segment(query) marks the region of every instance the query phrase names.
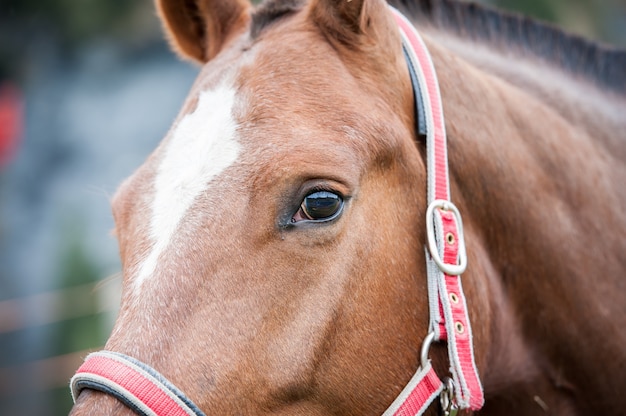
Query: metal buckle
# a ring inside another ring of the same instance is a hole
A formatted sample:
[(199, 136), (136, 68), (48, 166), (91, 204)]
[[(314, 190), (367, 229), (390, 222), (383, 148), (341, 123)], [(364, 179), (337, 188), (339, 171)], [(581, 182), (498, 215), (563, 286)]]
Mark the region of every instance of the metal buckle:
[(440, 402), (443, 416), (455, 416), (459, 413), (459, 409), (454, 396), (454, 383), (452, 379), (446, 378), (444, 381), (444, 389), (441, 393), (440, 398)]
[[(428, 248), (432, 258), (442, 272), (452, 276), (456, 276), (462, 274), (465, 270), (467, 266), (467, 259), (464, 239), (462, 219), (460, 213), (455, 205), (451, 201), (437, 199), (428, 206), (426, 213), (426, 223), (428, 243)], [(435, 209), (439, 209), (452, 212), (454, 214), (457, 226), (458, 238), (458, 256), (459, 260), (458, 264), (448, 264), (443, 262), (438, 250), (435, 235), (435, 219), (434, 217)]]

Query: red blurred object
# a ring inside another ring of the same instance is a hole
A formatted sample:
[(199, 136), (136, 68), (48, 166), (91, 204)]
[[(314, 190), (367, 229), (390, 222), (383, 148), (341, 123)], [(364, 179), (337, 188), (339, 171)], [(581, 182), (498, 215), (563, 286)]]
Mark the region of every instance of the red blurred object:
[(9, 82), (0, 83), (0, 169), (8, 164), (15, 154), (23, 131), (23, 103), (21, 91), (13, 84)]

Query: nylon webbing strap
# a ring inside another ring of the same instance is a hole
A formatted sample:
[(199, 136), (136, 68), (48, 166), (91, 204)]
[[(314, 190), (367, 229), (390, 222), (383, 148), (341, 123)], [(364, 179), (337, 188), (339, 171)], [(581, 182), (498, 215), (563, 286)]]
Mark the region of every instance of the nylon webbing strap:
[(444, 388), (443, 384), (436, 374), (429, 361), (425, 367), (419, 369), (404, 389), (382, 416), (411, 416), (423, 414), (429, 406), (439, 395)]
[[(474, 360), (471, 326), (469, 320), (465, 297), (462, 289), (460, 275), (465, 268), (466, 260), (461, 216), (450, 200), (446, 137), (442, 106), (438, 84), (433, 64), (425, 44), (414, 27), (400, 12), (391, 7), (399, 28), (403, 42), (403, 47), (416, 97), (418, 133), (422, 133), (422, 116), (426, 129), (427, 167), (428, 173), (428, 198), (427, 225), (430, 236), (426, 252), (430, 318), (430, 331), (434, 332), (436, 340), (447, 341), (452, 376), (454, 381), (456, 402), (459, 408), (477, 410), (482, 407), (484, 400), (482, 388)], [(423, 374), (422, 383), (428, 384), (422, 369), (416, 375)], [(425, 408), (419, 411), (409, 414), (414, 415), (422, 414)]]
[(143, 416), (204, 416), (203, 412), (194, 404), (177, 388), (151, 367), (123, 354), (107, 351), (100, 351), (89, 355), (71, 380), (70, 385), (72, 396), (75, 402), (83, 389), (90, 389), (100, 391), (113, 396), (125, 404), (136, 413)]

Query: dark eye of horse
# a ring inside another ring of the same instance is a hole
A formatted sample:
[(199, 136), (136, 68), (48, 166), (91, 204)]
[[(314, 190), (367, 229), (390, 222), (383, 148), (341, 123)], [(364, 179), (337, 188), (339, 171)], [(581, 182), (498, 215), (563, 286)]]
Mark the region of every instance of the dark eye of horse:
[(341, 196), (331, 192), (325, 191), (316, 191), (306, 196), (301, 205), (300, 210), (297, 215), (303, 217), (302, 219), (314, 221), (328, 221), (333, 219), (341, 213), (344, 202)]

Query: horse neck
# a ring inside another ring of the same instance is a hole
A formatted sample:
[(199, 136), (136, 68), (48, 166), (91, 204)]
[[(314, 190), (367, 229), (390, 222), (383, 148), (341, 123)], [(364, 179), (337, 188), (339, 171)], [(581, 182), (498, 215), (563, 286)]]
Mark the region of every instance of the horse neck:
[[(626, 331), (615, 329), (616, 322), (626, 323), (626, 291), (610, 289), (625, 286), (620, 272), (626, 267), (623, 254), (626, 250), (626, 220), (619, 210), (626, 205), (626, 195), (621, 188), (626, 181), (624, 134), (626, 130), (626, 100), (600, 91), (584, 81), (578, 86), (569, 78), (555, 83), (538, 68), (533, 77), (527, 69), (533, 63), (511, 64), (507, 70), (500, 60), (483, 59), (486, 54), (460, 55), (462, 44), (445, 37), (429, 40), (440, 82), (448, 135), (452, 198), (462, 210), (466, 227), (466, 242), (473, 267), (466, 274), (468, 298), (475, 297), (477, 359), (485, 368), (486, 395), (516, 397), (536, 410), (547, 405), (556, 414), (568, 413), (573, 408), (584, 409), (592, 404), (604, 403), (606, 411), (615, 411), (624, 401), (617, 392), (617, 386), (626, 384), (626, 376), (610, 364), (616, 359), (625, 362)], [(500, 411), (497, 397), (491, 401), (492, 411)], [(583, 95), (596, 104), (583, 105)], [(609, 340), (604, 334), (614, 334)]]
[(459, 37), (439, 31), (434, 34), (439, 44), (483, 74), (497, 79), (526, 96), (546, 106), (553, 114), (575, 128), (582, 131), (595, 142), (599, 142), (623, 163), (626, 159), (626, 149), (624, 145), (626, 126), (626, 91), (623, 85), (616, 85), (614, 90), (607, 86), (599, 86), (603, 82), (594, 80), (591, 75), (575, 74), (544, 57), (538, 56), (530, 50), (525, 50), (524, 46), (516, 45), (503, 49), (502, 45), (493, 45), (486, 41), (482, 44), (474, 40)]

